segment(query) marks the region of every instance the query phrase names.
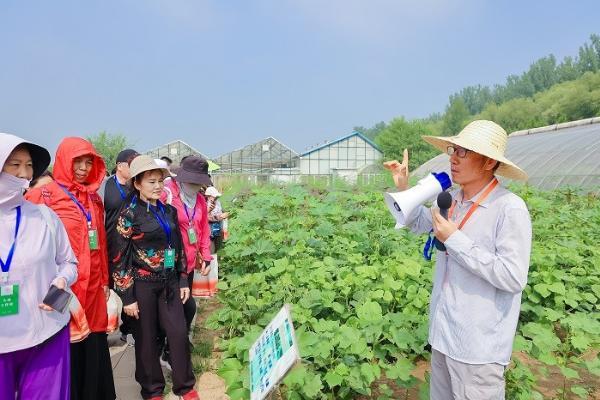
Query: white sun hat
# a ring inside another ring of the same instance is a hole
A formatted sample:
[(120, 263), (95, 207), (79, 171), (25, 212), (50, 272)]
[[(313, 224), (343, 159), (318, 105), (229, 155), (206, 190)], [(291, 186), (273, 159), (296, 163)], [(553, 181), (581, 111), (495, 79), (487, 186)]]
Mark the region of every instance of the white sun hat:
[(215, 187), (211, 186), (205, 190), (205, 195), (215, 197), (220, 197), (221, 195), (221, 194)]
[(500, 162), (500, 165), (496, 171), (495, 174), (511, 179), (527, 181), (528, 174), (504, 156), (507, 144), (508, 136), (505, 130), (500, 126), (492, 121), (486, 120), (477, 120), (468, 124), (458, 135), (449, 137), (422, 136), (424, 140), (443, 152), (447, 151), (448, 146), (456, 145)]

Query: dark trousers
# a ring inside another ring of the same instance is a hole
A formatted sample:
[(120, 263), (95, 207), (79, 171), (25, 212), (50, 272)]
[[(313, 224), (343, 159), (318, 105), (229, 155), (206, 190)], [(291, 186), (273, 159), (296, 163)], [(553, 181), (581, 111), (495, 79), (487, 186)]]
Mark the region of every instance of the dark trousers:
[(196, 313), (196, 303), (194, 299), (191, 295), (192, 288), (194, 276), (194, 271), (188, 274), (188, 286), (190, 290), (190, 296), (188, 300), (184, 304), (184, 311), (188, 333), (190, 332), (191, 326), (192, 321)]
[[(197, 308), (196, 303), (194, 299), (191, 295), (191, 293), (194, 275), (194, 270), (188, 276), (188, 286), (190, 289), (190, 296), (187, 301), (183, 305), (188, 335), (191, 329), (191, 324), (196, 312)], [(158, 339), (160, 351), (164, 345), (165, 354), (170, 352), (168, 340), (165, 342), (166, 335), (164, 329), (159, 328), (159, 335)]]
[(87, 338), (80, 342), (70, 344), (71, 373), (71, 400), (114, 400), (116, 396), (112, 371), (112, 366), (108, 346), (106, 333), (92, 332)]
[(172, 370), (173, 392), (177, 395), (182, 395), (193, 389), (195, 383), (195, 379), (192, 368), (184, 311), (179, 295), (178, 281), (174, 279), (167, 284), (171, 293), (167, 302), (165, 282), (135, 281), (135, 293), (140, 313), (134, 329), (136, 364), (135, 379), (142, 387), (141, 394), (144, 399), (162, 395), (165, 386), (165, 382), (159, 360), (159, 347), (157, 341), (159, 333), (159, 327), (165, 332), (170, 345), (170, 353)]
[(125, 314), (124, 310), (122, 310), (121, 315), (121, 320), (122, 322), (119, 329), (122, 335), (126, 335), (131, 334), (133, 333), (133, 329), (134, 319), (126, 314)]

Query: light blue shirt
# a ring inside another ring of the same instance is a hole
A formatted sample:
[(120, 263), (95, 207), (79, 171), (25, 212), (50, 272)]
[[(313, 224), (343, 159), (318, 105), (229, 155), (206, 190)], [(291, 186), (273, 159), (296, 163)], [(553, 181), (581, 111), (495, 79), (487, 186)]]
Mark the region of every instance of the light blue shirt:
[[(480, 205), (462, 228), (451, 235), (445, 243), (448, 252), (437, 251), (429, 320), (429, 342), (433, 348), (455, 360), (470, 364), (498, 363), (504, 365), (509, 365), (520, 309), (521, 293), (526, 285), (531, 248), (532, 232), (530, 216), (524, 201), (518, 196), (498, 185)], [(427, 233), (433, 228), (430, 209), (420, 205), (408, 218), (407, 224), (414, 233)], [(462, 200), (462, 190), (452, 192), (456, 204), (452, 218), (458, 224), (476, 199), (482, 194), (484, 189), (470, 200)]]

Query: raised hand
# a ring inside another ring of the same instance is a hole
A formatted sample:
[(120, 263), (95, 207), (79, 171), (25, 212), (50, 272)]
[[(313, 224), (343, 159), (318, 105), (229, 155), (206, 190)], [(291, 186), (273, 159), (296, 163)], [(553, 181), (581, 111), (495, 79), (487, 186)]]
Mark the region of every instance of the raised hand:
[(384, 167), (391, 171), (394, 182), (397, 188), (402, 191), (408, 189), (409, 169), (409, 163), (408, 150), (404, 148), (402, 163), (395, 160), (384, 162)]

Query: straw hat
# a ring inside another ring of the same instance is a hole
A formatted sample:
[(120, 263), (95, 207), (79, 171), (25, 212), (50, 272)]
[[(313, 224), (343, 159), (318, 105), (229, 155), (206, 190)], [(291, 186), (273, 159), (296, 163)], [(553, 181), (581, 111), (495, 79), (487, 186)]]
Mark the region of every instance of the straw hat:
[(142, 173), (146, 171), (155, 170), (160, 170), (165, 177), (170, 175), (169, 170), (158, 165), (153, 158), (147, 155), (139, 155), (133, 159), (130, 165), (130, 169), (131, 179)]
[(526, 181), (528, 178), (527, 173), (520, 168), (504, 156), (507, 144), (508, 135), (502, 127), (492, 121), (484, 120), (477, 120), (468, 124), (458, 135), (449, 137), (422, 136), (424, 140), (443, 152), (447, 152), (447, 146), (456, 145), (500, 162), (500, 165), (495, 173), (506, 178)]

